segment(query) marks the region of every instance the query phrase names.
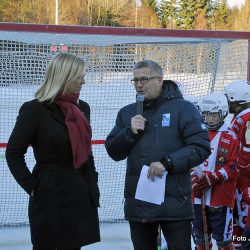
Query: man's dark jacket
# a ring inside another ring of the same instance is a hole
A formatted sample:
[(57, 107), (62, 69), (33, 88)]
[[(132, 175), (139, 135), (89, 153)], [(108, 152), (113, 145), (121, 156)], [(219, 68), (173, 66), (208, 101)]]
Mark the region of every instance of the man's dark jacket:
[[(132, 133), (131, 128), (131, 118), (136, 115), (136, 103), (131, 104), (124, 107), (119, 111), (116, 121), (116, 125), (106, 139), (106, 148), (109, 155), (113, 160), (118, 161), (127, 158), (127, 164), (124, 196), (125, 194), (125, 219), (142, 222), (151, 222), (155, 221), (193, 219), (193, 210), (191, 198), (191, 185), (190, 168), (197, 166), (206, 160), (210, 154), (210, 145), (208, 133), (201, 116), (195, 106), (191, 103), (183, 99), (182, 95), (177, 85), (173, 81), (165, 80), (163, 86), (162, 94), (156, 99), (144, 102), (144, 110), (143, 115), (146, 119), (146, 126), (144, 131), (138, 135)], [(135, 199), (135, 193), (141, 170), (144, 164), (149, 166), (152, 162), (159, 161), (165, 157), (170, 159), (173, 165), (173, 169), (168, 174), (166, 180), (165, 197), (164, 202), (160, 205), (142, 201)]]

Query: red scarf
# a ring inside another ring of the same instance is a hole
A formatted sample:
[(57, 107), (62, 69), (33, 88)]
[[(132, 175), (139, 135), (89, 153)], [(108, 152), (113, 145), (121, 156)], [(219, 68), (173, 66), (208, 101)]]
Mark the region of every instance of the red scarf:
[(65, 117), (65, 122), (68, 129), (69, 136), (71, 144), (72, 151), (73, 157), (73, 164), (76, 169), (80, 168), (86, 162), (89, 157), (91, 153), (91, 138), (92, 134), (90, 125), (88, 121), (84, 115), (76, 105), (80, 94), (65, 94), (59, 93), (55, 99), (55, 103), (59, 106), (63, 113)]

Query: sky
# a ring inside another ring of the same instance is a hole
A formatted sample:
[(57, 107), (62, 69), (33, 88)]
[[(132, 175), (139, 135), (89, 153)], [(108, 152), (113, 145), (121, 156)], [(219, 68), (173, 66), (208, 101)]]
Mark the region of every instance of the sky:
[(242, 4), (244, 4), (245, 0), (227, 0), (229, 6), (231, 7), (236, 6), (241, 7)]

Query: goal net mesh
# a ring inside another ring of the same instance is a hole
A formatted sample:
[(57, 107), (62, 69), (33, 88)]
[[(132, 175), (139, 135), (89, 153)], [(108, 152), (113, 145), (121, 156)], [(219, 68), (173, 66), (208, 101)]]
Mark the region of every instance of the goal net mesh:
[[(87, 63), (86, 83), (83, 87), (80, 98), (90, 103), (91, 111), (91, 121), (93, 132), (93, 149), (96, 167), (99, 174), (99, 185), (101, 196), (99, 214), (101, 223), (119, 223), (124, 222), (123, 204), (123, 193), (126, 161), (115, 162), (107, 155), (104, 145), (104, 140), (114, 125), (117, 113), (121, 107), (135, 101), (135, 91), (133, 85), (129, 82), (132, 78), (132, 68), (135, 63), (141, 60), (148, 59), (158, 62), (164, 70), (164, 78), (179, 82), (184, 96), (193, 96), (200, 97), (212, 91), (223, 91), (225, 85), (234, 80), (247, 78), (248, 40), (226, 39), (209, 39), (155, 36), (135, 36), (84, 34), (71, 34), (34, 32), (0, 31), (0, 149), (0, 242), (22, 240), (23, 235), (9, 234), (18, 228), (25, 228), (29, 225), (27, 213), (28, 195), (19, 187), (10, 173), (5, 158), (5, 150), (7, 142), (14, 125), (19, 109), (23, 102), (33, 99), (35, 92), (43, 80), (45, 70), (49, 61), (58, 52), (67, 52), (80, 55)], [(31, 148), (29, 148), (26, 157), (26, 161), (31, 171), (35, 163)]]

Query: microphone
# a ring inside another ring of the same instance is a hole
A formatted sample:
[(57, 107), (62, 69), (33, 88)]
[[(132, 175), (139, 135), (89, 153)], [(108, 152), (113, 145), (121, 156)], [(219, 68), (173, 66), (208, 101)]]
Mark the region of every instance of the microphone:
[(137, 115), (142, 115), (143, 113), (143, 108), (144, 96), (139, 94), (136, 96), (137, 111)]

